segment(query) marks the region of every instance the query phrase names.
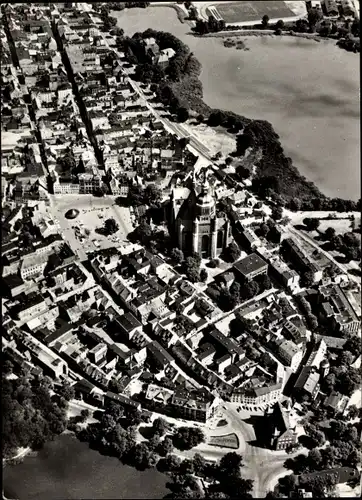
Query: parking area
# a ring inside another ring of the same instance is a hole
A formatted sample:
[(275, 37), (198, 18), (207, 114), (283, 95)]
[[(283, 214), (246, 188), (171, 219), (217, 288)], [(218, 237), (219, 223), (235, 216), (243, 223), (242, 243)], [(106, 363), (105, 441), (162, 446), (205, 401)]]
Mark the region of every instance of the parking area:
[[(96, 198), (90, 195), (62, 195), (62, 196), (51, 196), (51, 210), (55, 219), (59, 221), (63, 236), (80, 257), (84, 258), (86, 253), (101, 249), (113, 247), (120, 245), (127, 240), (127, 236), (133, 229), (129, 209), (125, 207), (118, 207), (112, 198)], [(96, 232), (96, 229), (103, 227), (105, 220), (113, 218), (118, 225), (118, 229), (112, 236), (105, 236)], [(68, 219), (64, 216), (70, 208), (76, 209), (79, 213), (77, 217), (73, 219)]]

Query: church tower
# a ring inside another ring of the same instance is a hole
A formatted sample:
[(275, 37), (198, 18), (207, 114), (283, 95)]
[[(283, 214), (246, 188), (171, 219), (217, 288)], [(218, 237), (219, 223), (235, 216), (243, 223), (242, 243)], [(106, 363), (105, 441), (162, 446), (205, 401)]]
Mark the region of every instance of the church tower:
[[(184, 188), (174, 190), (171, 194), (171, 209), (174, 214), (174, 225), (171, 221), (171, 228), (179, 247), (187, 255), (197, 254), (204, 258), (214, 258), (222, 252), (229, 243), (230, 235), (230, 229), (228, 221), (225, 216), (218, 217), (216, 211), (216, 202), (214, 194), (205, 172), (204, 178), (202, 184), (197, 185), (195, 175), (193, 175), (191, 189)], [(185, 189), (189, 192), (187, 199), (184, 195)]]

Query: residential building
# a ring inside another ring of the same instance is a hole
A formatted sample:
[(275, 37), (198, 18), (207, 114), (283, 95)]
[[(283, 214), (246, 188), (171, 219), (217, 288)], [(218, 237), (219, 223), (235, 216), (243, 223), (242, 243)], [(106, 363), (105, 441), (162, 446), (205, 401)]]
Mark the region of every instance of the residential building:
[(293, 293), (299, 289), (299, 284), (300, 278), (299, 274), (295, 270), (291, 270), (287, 264), (282, 261), (277, 257), (273, 257), (269, 260), (270, 266), (270, 274), (275, 276), (281, 284), (287, 288)]
[(98, 364), (105, 359), (108, 348), (106, 344), (104, 343), (98, 343), (94, 348), (90, 350), (89, 355), (90, 361), (95, 364)]
[(23, 341), (23, 344), (26, 349), (28, 349), (38, 365), (39, 363), (44, 370), (44, 371), (53, 377), (58, 379), (64, 377), (68, 376), (68, 364), (59, 356), (46, 346), (36, 339), (30, 335), (26, 333), (26, 337)]
[(231, 397), (231, 401), (237, 403), (259, 406), (259, 405), (268, 406), (273, 405), (281, 399), (282, 395), (283, 385), (281, 381), (276, 382), (274, 381), (268, 384), (260, 384), (259, 387), (257, 382), (253, 382), (253, 387), (244, 388), (244, 387), (237, 389), (232, 393)]
[(332, 286), (321, 286), (319, 289), (318, 303), (321, 304), (319, 313), (322, 319), (329, 321), (331, 326), (340, 332), (357, 333), (360, 328), (361, 324), (360, 320), (357, 316), (343, 289), (338, 285), (334, 285)]
[(142, 333), (142, 325), (135, 316), (131, 313), (127, 313), (123, 315), (115, 317), (115, 321), (116, 325), (120, 332), (116, 334), (121, 340), (123, 336), (124, 337), (129, 340), (130, 340), (134, 337), (136, 333)]
[(294, 372), (298, 369), (303, 356), (303, 350), (297, 345), (292, 341), (288, 340), (284, 340), (278, 347), (278, 352), (279, 356), (283, 362)]
[(175, 391), (172, 398), (171, 405), (179, 414), (179, 415), (192, 420), (200, 421), (206, 423), (215, 413), (219, 407), (221, 400), (219, 397), (212, 394), (205, 388), (191, 391), (186, 389), (180, 388)]
[(326, 343), (322, 340), (314, 346), (312, 351), (306, 363), (306, 366), (315, 366), (318, 370), (323, 360), (325, 360), (327, 352), (327, 347)]
[(174, 362), (174, 358), (155, 340), (147, 345), (147, 352), (154, 364), (156, 368), (160, 370), (164, 370), (168, 367)]
[(312, 399), (315, 399), (318, 394), (319, 390), (319, 385), (320, 375), (314, 366), (306, 366), (302, 368), (302, 369), (296, 381), (294, 386), (294, 390), (298, 393), (302, 395), (306, 395)]
[(302, 248), (300, 243), (295, 238), (291, 237), (287, 238), (283, 241), (283, 250), (288, 257), (302, 272), (310, 272), (313, 277), (313, 283), (316, 284), (322, 280), (323, 276), (323, 272), (315, 262), (313, 262), (308, 253)]

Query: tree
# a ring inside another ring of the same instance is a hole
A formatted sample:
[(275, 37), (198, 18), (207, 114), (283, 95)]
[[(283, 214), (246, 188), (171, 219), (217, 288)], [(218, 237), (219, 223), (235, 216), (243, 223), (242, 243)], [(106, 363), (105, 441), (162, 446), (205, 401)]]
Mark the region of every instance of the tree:
[(179, 107), (177, 111), (177, 118), (179, 122), (183, 122), (187, 121), (189, 117), (189, 113), (187, 109), (184, 107)]
[(157, 434), (162, 437), (167, 432), (169, 428), (169, 423), (168, 425), (167, 421), (160, 417), (154, 420), (152, 428), (154, 433)]
[(113, 234), (118, 231), (119, 227), (117, 223), (114, 218), (110, 218), (104, 221), (104, 230), (106, 235), (110, 235)]
[(312, 231), (317, 230), (320, 224), (320, 222), (318, 219), (314, 218), (305, 218), (304, 220), (303, 218), (303, 223), (306, 227), (308, 231)]
[(310, 424), (307, 424), (304, 428), (305, 431), (308, 437), (310, 438), (311, 442), (311, 447), (313, 448), (317, 446), (321, 446), (324, 444), (325, 440), (325, 436), (323, 432), (319, 430), (314, 426)]
[(58, 392), (59, 396), (64, 398), (67, 401), (69, 401), (75, 397), (75, 392), (73, 387), (71, 386), (70, 385), (68, 381), (64, 381), (62, 385), (59, 387)]
[(280, 493), (290, 496), (290, 493), (294, 491), (296, 484), (296, 476), (293, 474), (282, 477), (278, 481), (278, 489)]
[(257, 282), (255, 281), (252, 281), (248, 282), (242, 287), (241, 292), (241, 297), (246, 300), (250, 299), (257, 295), (259, 291), (259, 287)]
[(154, 435), (149, 439), (148, 444), (149, 448), (153, 451), (157, 450), (160, 444), (160, 436), (158, 433), (154, 433)]
[(173, 472), (178, 470), (180, 466), (181, 462), (181, 460), (178, 456), (174, 455), (167, 455), (162, 464), (163, 470)]
[(285, 24), (283, 20), (278, 20), (275, 26), (276, 29), (278, 29), (282, 30), (284, 28)]
[(274, 221), (279, 221), (283, 216), (283, 207), (279, 206), (275, 206), (277, 207), (273, 207), (271, 214), (272, 219), (276, 220)]
[(159, 187), (154, 184), (149, 184), (145, 189), (143, 195), (145, 205), (146, 204), (151, 206), (153, 205), (160, 206), (162, 197), (162, 191)]
[(206, 270), (203, 267), (200, 271), (200, 279), (202, 282), (206, 282), (208, 278), (208, 274)]
[(314, 276), (313, 272), (309, 271), (308, 271), (304, 273), (302, 277), (303, 285), (308, 288), (309, 287), (313, 286), (314, 282)]
[(261, 291), (264, 291), (270, 289), (272, 286), (271, 280), (267, 274), (261, 274), (255, 278), (255, 280), (258, 284)]
[(173, 445), (172, 438), (167, 436), (159, 443), (158, 450), (157, 450), (160, 455), (164, 457), (172, 453), (173, 449)]
[(88, 409), (85, 409), (81, 410), (81, 415), (80, 413), (81, 421), (81, 422), (85, 422), (90, 416), (90, 411)]
[(191, 282), (196, 282), (200, 281), (200, 275), (199, 271), (200, 263), (196, 257), (195, 256), (191, 256), (186, 258), (184, 265), (185, 265), (185, 272), (188, 278)]
[(262, 19), (262, 24), (263, 28), (266, 28), (268, 25), (269, 21), (269, 17), (268, 15), (264, 15)]
[(241, 252), (239, 246), (235, 243), (237, 242), (232, 241), (228, 246), (226, 250), (226, 253), (229, 258), (232, 261), (230, 262), (235, 262), (240, 256)]
[(237, 477), (241, 477), (241, 472), (240, 470), (243, 465), (243, 459), (241, 455), (235, 452), (229, 452), (222, 457), (219, 464), (219, 472), (223, 477), (228, 478), (231, 476)]
[(198, 476), (202, 476), (204, 472), (206, 465), (206, 461), (204, 457), (200, 454), (199, 453), (195, 453), (193, 460), (194, 473)]
[[(2, 370), (3, 374), (8, 375), (12, 373), (13, 373), (14, 365), (9, 359), (5, 359), (2, 364)], [(5, 352), (4, 350), (3, 353)]]
[(139, 206), (143, 204), (144, 196), (144, 191), (142, 187), (138, 185), (131, 185), (128, 192), (127, 199), (129, 205), (132, 206)]
[(321, 12), (318, 10), (320, 9), (312, 8), (308, 10), (308, 20), (309, 26), (312, 32), (314, 32), (317, 24), (322, 18), (323, 17)]
[(205, 436), (201, 429), (197, 428), (187, 427), (179, 427), (173, 438), (173, 442), (175, 447), (181, 450), (188, 450), (196, 446), (205, 441)]
[(142, 221), (135, 229), (133, 233), (134, 238), (142, 243), (142, 244), (147, 245), (149, 242), (152, 235), (152, 229), (150, 225), (146, 222)]
[(240, 292), (241, 288), (239, 283), (236, 281), (234, 281), (230, 287), (230, 293), (233, 304), (237, 305), (240, 301)]
[(184, 255), (181, 249), (177, 248), (173, 248), (171, 252), (171, 257), (177, 264), (181, 264), (182, 263), (184, 259)]

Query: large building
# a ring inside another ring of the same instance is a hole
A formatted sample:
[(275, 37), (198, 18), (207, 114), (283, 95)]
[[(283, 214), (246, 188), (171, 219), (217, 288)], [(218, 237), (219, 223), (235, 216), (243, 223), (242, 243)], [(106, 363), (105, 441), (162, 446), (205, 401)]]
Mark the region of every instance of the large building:
[(260, 257), (257, 254), (253, 253), (243, 259), (237, 262), (233, 267), (234, 271), (244, 279), (247, 280), (252, 280), (257, 276), (263, 274), (267, 274), (268, 268), (268, 264)]
[(283, 450), (287, 448), (296, 444), (297, 440), (297, 435), (294, 428), (290, 421), (289, 416), (289, 412), (286, 408), (285, 410), (279, 401), (274, 406), (272, 414), (269, 416), (270, 434), (270, 445), (272, 449), (279, 450)]
[(205, 422), (213, 416), (217, 410), (221, 402), (220, 398), (212, 394), (206, 389), (202, 389), (191, 391), (180, 388), (174, 393), (171, 403), (172, 407), (181, 415), (187, 418), (198, 421)]
[(205, 178), (201, 188), (197, 185), (195, 179), (190, 190), (186, 188), (177, 188), (172, 190), (171, 197), (171, 212), (170, 217), (171, 231), (177, 239), (178, 247), (186, 254), (190, 254), (194, 253), (198, 254), (203, 258), (214, 258), (224, 251), (230, 242), (231, 230), (229, 222), (226, 216), (217, 214), (215, 196), (205, 174)]

